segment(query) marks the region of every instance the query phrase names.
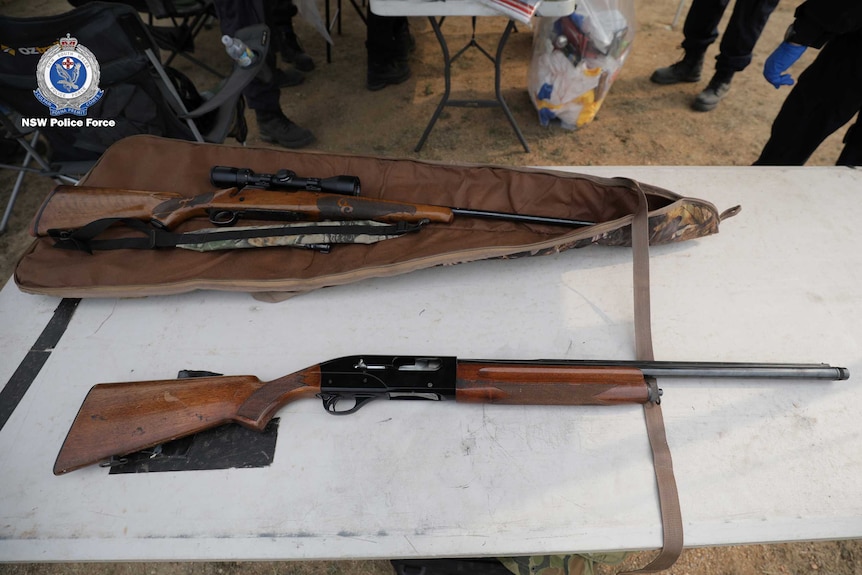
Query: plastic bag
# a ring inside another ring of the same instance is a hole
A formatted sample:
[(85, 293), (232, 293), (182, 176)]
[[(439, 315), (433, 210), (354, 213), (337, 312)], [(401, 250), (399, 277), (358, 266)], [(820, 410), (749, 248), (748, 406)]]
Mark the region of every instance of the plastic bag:
[(580, 0), (574, 14), (559, 18), (541, 18), (534, 28), (533, 54), (528, 74), (528, 87), (531, 99), (538, 112), (541, 125), (546, 126), (557, 119), (563, 128), (572, 130), (580, 128), (593, 120), (630, 51), (635, 32), (635, 15), (634, 0)]
[(296, 5), (299, 15), (307, 22), (318, 31), (328, 44), (333, 45), (334, 43), (330, 35), (326, 25), (321, 16), (314, 0), (294, 0), (294, 4)]

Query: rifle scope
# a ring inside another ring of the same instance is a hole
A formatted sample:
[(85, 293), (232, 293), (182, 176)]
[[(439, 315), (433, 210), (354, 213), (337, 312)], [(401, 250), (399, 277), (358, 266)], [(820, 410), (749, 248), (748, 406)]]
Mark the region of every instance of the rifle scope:
[(247, 168), (241, 168), (221, 166), (214, 166), (211, 170), (211, 184), (220, 187), (243, 187), (250, 186), (267, 189), (272, 188), (280, 188), (292, 190), (317, 191), (355, 196), (360, 195), (360, 181), (358, 177), (343, 175), (320, 179), (299, 177), (295, 172), (285, 169), (278, 170), (275, 174), (258, 174)]

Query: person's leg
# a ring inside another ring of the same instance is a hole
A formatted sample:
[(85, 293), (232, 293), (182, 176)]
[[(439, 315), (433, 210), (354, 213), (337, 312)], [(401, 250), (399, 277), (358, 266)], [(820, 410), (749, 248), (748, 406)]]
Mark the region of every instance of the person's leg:
[[(268, 81), (261, 80), (259, 76), (251, 81), (243, 93), (249, 108), (255, 111), (259, 134), (262, 140), (290, 148), (297, 148), (307, 146), (315, 140), (313, 133), (289, 120), (283, 113), (280, 103), (280, 88), (276, 81), (276, 55), (271, 49), (266, 56), (266, 63), (272, 73)], [(267, 0), (213, 0), (219, 20), (222, 33), (233, 36), (238, 29), (254, 24), (270, 22), (272, 17), (266, 12)]]
[(862, 105), (860, 105), (859, 115), (855, 124), (850, 127), (845, 135), (843, 142), (844, 147), (835, 165), (854, 166), (862, 166)]
[(314, 61), (303, 49), (293, 26), (293, 19), (298, 15), (298, 10), (291, 0), (279, 0), (276, 4), (273, 15), (273, 24), (271, 28), (273, 32), (273, 48), (279, 52), (284, 62), (292, 63), (297, 70), (304, 72), (311, 72), (315, 67)]
[(744, 70), (751, 62), (753, 50), (770, 16), (778, 4), (779, 0), (736, 0), (727, 26), (721, 38), (719, 54), (716, 59), (716, 71), (734, 73)]
[(754, 47), (769, 17), (777, 5), (779, 0), (736, 0), (728, 25), (722, 36), (719, 54), (716, 59), (715, 72), (707, 86), (696, 98), (692, 106), (697, 111), (709, 111), (714, 109), (730, 90), (730, 85), (735, 73), (741, 71), (750, 64)]
[(410, 78), (410, 69), (407, 63), (406, 46), (409, 42), (409, 31), (406, 17), (386, 17), (377, 15), (372, 12), (369, 5), (367, 13), (367, 35), (366, 40), (367, 62), (367, 88), (373, 91), (380, 90), (391, 84), (399, 84)]
[(685, 21), (683, 29), (684, 40), (682, 46), (686, 53), (701, 54), (705, 53), (707, 49), (719, 36), (718, 26), (730, 0), (693, 0), (692, 4)]
[(718, 25), (728, 4), (729, 0), (694, 0), (687, 14), (683, 29), (684, 40), (681, 45), (685, 53), (682, 60), (672, 65), (655, 70), (650, 79), (655, 83), (668, 85), (683, 82), (700, 82), (704, 59), (704, 55), (707, 49), (718, 37)]
[[(263, 0), (213, 0), (222, 34), (235, 36), (237, 30), (248, 26), (265, 22), (265, 13)], [(250, 109), (258, 110), (280, 111), (280, 91), (278, 86), (272, 82), (265, 82), (255, 77), (243, 93)], [(274, 56), (270, 52), (267, 56), (267, 65), (274, 71)]]
[[(862, 55), (859, 50), (862, 31), (833, 38), (827, 43), (810, 66), (802, 72), (773, 123), (770, 137), (754, 165), (803, 165), (826, 138), (848, 122), (859, 112), (862, 101)], [(860, 138), (854, 125), (850, 139), (850, 148), (840, 160), (849, 161)]]

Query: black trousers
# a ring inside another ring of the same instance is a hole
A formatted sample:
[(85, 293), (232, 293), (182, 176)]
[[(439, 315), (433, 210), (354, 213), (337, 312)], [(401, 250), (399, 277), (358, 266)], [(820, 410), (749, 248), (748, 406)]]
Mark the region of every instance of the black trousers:
[[(233, 36), (241, 28), (255, 24), (264, 23), (271, 25), (273, 18), (272, 11), (275, 7), (275, 2), (271, 0), (214, 0), (214, 4), (219, 20), (222, 33)], [(243, 92), (250, 109), (268, 112), (277, 112), (281, 110), (279, 102), (280, 94), (280, 89), (275, 83), (262, 81), (256, 77)], [(267, 65), (273, 72), (276, 68), (276, 55), (274, 49), (269, 49), (266, 60)]]
[[(795, 85), (787, 97), (772, 126), (771, 136), (754, 165), (803, 165), (822, 142), (830, 135), (849, 122), (862, 108), (862, 30), (832, 38), (822, 49), (812, 64), (800, 74)], [(855, 125), (850, 128), (844, 140), (844, 148), (836, 164), (862, 166), (862, 119), (857, 118)]]
[[(736, 0), (729, 22), (720, 42), (720, 52), (716, 60), (716, 71), (737, 72), (747, 67), (751, 62), (753, 49), (769, 17), (780, 0)], [(693, 0), (685, 21), (683, 32), (685, 37), (681, 47), (688, 53), (702, 53), (719, 37), (718, 26), (730, 0)]]
[(366, 42), (367, 56), (369, 65), (384, 65), (394, 60), (403, 60), (407, 58), (409, 42), (409, 24), (407, 18), (402, 16), (391, 17), (387, 16), (380, 16), (371, 12), (370, 3), (367, 12), (367, 31)]

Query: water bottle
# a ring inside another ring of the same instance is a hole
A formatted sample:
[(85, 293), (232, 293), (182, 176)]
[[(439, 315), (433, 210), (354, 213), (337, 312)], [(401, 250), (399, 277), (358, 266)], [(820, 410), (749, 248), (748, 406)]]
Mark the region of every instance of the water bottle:
[(225, 34), (222, 38), (222, 42), (225, 46), (226, 51), (229, 56), (238, 63), (239, 66), (245, 68), (251, 66), (255, 60), (256, 56), (254, 52), (243, 43), (240, 39), (231, 37)]

